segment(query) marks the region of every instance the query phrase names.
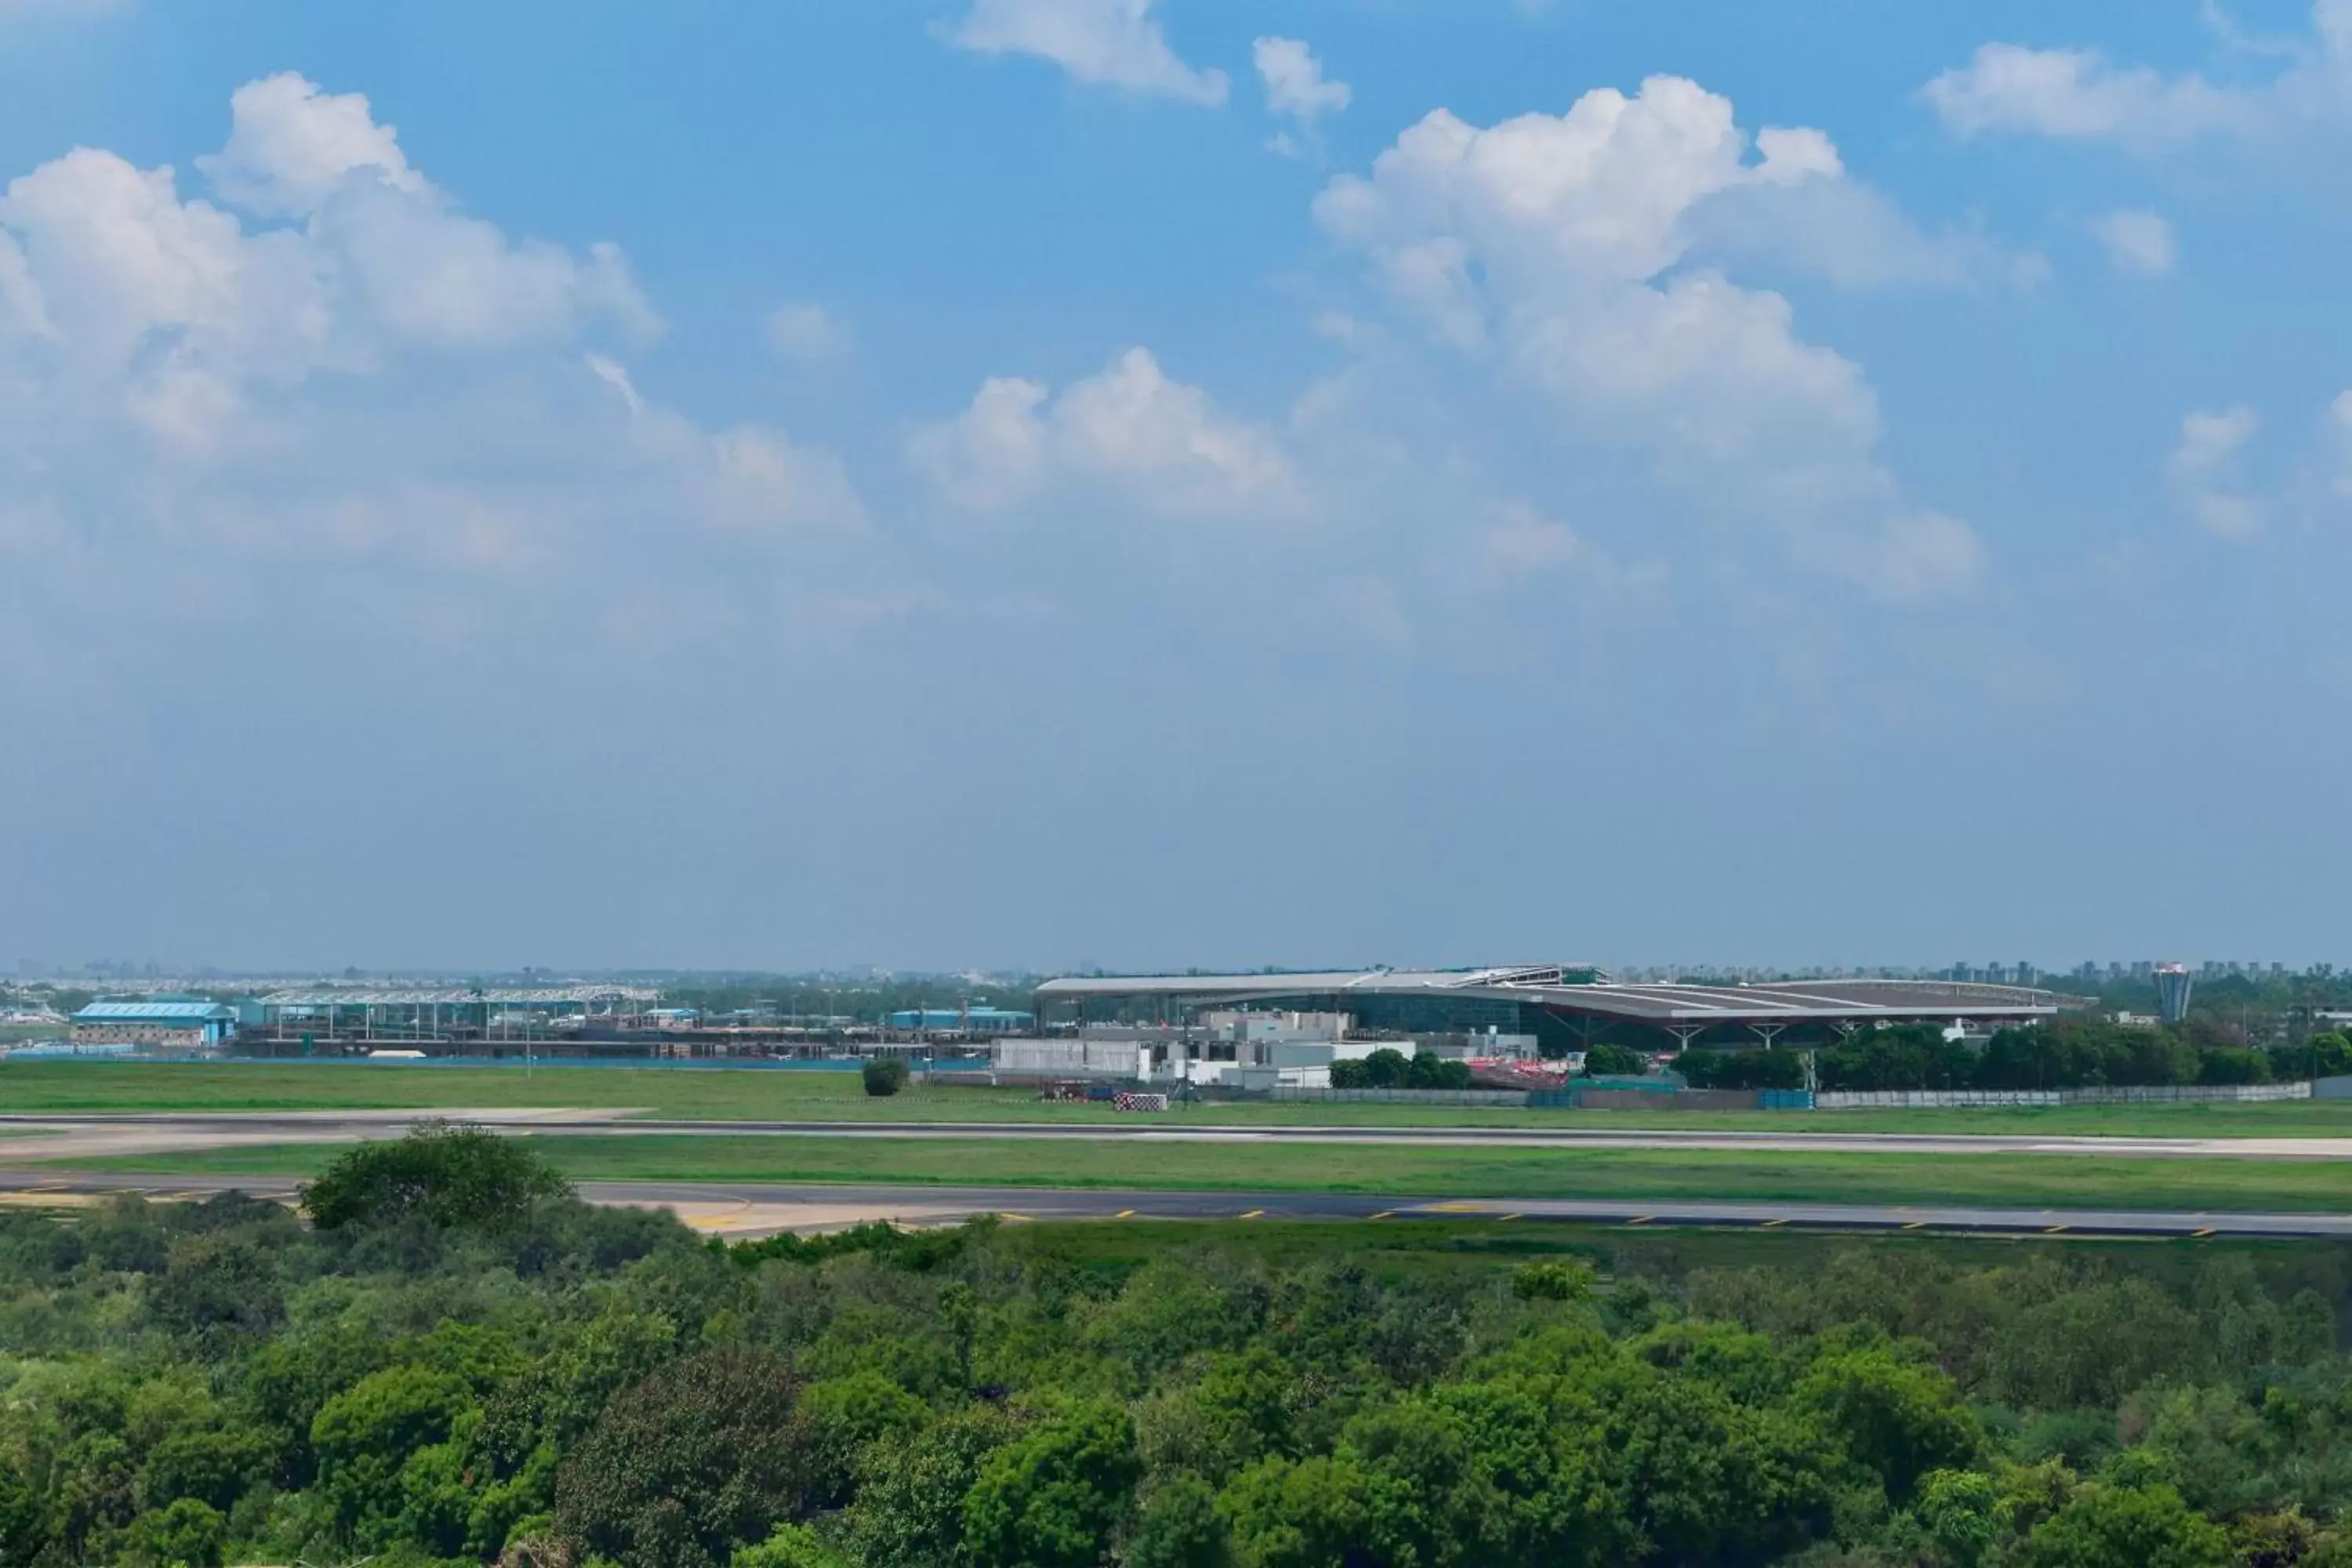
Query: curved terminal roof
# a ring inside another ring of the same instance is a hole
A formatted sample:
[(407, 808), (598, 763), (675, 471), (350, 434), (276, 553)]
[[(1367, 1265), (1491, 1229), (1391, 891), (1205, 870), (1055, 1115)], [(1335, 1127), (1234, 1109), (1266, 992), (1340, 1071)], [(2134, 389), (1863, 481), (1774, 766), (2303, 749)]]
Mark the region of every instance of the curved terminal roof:
[[(1590, 966), (1553, 965), (1444, 971), (1380, 970), (1213, 975), (1074, 977), (1044, 982), (1034, 993), (1040, 1005), (1058, 1000), (1163, 997), (1192, 1005), (1233, 1004), (1347, 994), (1410, 995), (1436, 992), (1540, 1006), (1562, 1013), (1659, 1024), (1858, 1019), (2024, 1019), (2052, 1016), (2059, 1008), (2054, 993), (2032, 988), (1967, 983), (1860, 978), (1761, 983), (1734, 986), (1616, 983)], [(1582, 974), (1601, 976), (1584, 984), (1570, 977)]]

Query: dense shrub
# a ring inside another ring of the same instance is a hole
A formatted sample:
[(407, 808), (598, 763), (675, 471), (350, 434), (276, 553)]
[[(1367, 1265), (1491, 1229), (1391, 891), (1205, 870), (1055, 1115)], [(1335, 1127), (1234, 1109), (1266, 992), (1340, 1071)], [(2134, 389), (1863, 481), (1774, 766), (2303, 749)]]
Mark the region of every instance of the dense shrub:
[(893, 1097), (906, 1087), (909, 1079), (909, 1069), (905, 1059), (895, 1057), (877, 1057), (866, 1059), (861, 1069), (864, 1091), (870, 1097)]
[(1593, 1044), (1586, 1050), (1582, 1071), (1588, 1076), (1600, 1077), (1618, 1076), (1628, 1077), (1644, 1075), (1648, 1068), (1648, 1058), (1643, 1053), (1623, 1045), (1605, 1041)]
[(1473, 1086), (1473, 1074), (1466, 1062), (1422, 1050), (1410, 1057), (1391, 1047), (1380, 1047), (1360, 1058), (1341, 1058), (1331, 1063), (1330, 1075), (1332, 1088), (1345, 1089), (1467, 1089)]
[(816, 1468), (811, 1424), (799, 1406), (799, 1385), (783, 1360), (754, 1349), (718, 1348), (688, 1357), (617, 1396), (558, 1475), (556, 1517), (562, 1531), (628, 1568), (712, 1568), (726, 1563), (735, 1547), (762, 1540), (779, 1521), (789, 1521), (811, 1500)]
[(495, 1228), (520, 1221), (537, 1205), (569, 1194), (569, 1184), (521, 1139), (502, 1137), (479, 1128), (429, 1122), (395, 1142), (363, 1144), (335, 1157), (300, 1193), (303, 1208), (321, 1229), (392, 1224), (414, 1217), (433, 1227)]

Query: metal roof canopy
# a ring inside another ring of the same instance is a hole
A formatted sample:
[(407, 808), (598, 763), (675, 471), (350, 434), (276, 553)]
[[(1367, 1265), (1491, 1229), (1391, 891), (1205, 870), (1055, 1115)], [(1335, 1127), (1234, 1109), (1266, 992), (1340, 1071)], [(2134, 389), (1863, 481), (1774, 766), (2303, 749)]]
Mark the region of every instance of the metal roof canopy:
[(231, 1020), (236, 1016), (236, 1009), (222, 1004), (208, 1002), (98, 1002), (90, 1003), (73, 1015), (74, 1021), (92, 1023), (165, 1021), (211, 1022)]
[(1445, 994), (1537, 1005), (1556, 1012), (1655, 1023), (1929, 1018), (2029, 1019), (2053, 1016), (2059, 1009), (2055, 994), (2037, 989), (1991, 984), (1855, 978), (1721, 986), (1620, 983), (1560, 984), (1569, 965), (1464, 971), (1373, 971), (1207, 976), (1085, 977), (1047, 981), (1036, 988), (1037, 998), (1142, 997), (1240, 1002), (1347, 993), (1383, 995)]
[(1562, 984), (1568, 973), (1601, 973), (1595, 965), (1516, 965), (1459, 970), (1400, 971), (1388, 969), (1157, 976), (1088, 976), (1051, 979), (1035, 987), (1036, 996), (1134, 995), (1272, 995), (1356, 990), (1390, 991), (1463, 990), (1485, 986)]
[(657, 1001), (661, 993), (652, 988), (611, 986), (553, 988), (440, 988), (409, 989), (333, 988), (280, 991), (259, 998), (266, 1007), (388, 1006), (491, 1005), (513, 1006), (552, 1006), (620, 1001), (645, 1002)]

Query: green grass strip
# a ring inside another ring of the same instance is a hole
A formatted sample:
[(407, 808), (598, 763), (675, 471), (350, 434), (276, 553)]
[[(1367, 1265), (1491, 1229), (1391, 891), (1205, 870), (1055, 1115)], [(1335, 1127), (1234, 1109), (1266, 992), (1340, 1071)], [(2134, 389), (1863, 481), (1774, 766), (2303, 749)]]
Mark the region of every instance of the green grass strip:
[[(1706, 1199), (1895, 1205), (2352, 1212), (2352, 1169), (2342, 1163), (2066, 1155), (2032, 1156), (1593, 1150), (1062, 1143), (990, 1140), (548, 1136), (534, 1142), (574, 1179), (617, 1181), (803, 1182), (1325, 1192), (1425, 1197)], [(63, 1161), (55, 1167), (184, 1173), (306, 1173), (334, 1152), (331, 1146), (289, 1145)]]

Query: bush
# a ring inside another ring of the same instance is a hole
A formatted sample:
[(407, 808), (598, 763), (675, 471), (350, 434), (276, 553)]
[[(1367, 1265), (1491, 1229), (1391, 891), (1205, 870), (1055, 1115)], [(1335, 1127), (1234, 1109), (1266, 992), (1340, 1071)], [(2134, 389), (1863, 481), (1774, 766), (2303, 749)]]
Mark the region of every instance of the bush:
[(1330, 1085), (1336, 1089), (1468, 1089), (1474, 1083), (1468, 1063), (1421, 1050), (1410, 1058), (1393, 1047), (1381, 1047), (1361, 1058), (1340, 1058), (1330, 1064)]
[(778, 1523), (791, 1521), (808, 1502), (816, 1462), (809, 1421), (798, 1404), (799, 1386), (786, 1362), (765, 1352), (727, 1348), (708, 1351), (666, 1368), (616, 1396), (557, 1476), (557, 1517), (562, 1531), (627, 1568), (718, 1568), (738, 1546), (765, 1540)]
[(435, 1122), (418, 1126), (399, 1142), (364, 1144), (334, 1157), (317, 1179), (301, 1187), (300, 1202), (318, 1227), (330, 1230), (355, 1225), (380, 1226), (416, 1217), (436, 1227), (495, 1229), (523, 1218), (541, 1204), (570, 1194), (570, 1184), (526, 1143), (479, 1129)]
[(1602, 1041), (1591, 1047), (1586, 1053), (1583, 1071), (1589, 1076), (1642, 1076), (1647, 1072), (1648, 1059), (1643, 1054), (1628, 1047)]
[(909, 1079), (909, 1070), (904, 1058), (891, 1057), (868, 1058), (861, 1068), (864, 1090), (870, 1097), (887, 1097), (895, 1095), (907, 1086)]
[(1729, 1051), (1702, 1048), (1685, 1051), (1674, 1059), (1674, 1068), (1692, 1088), (1741, 1090), (1802, 1088), (1804, 1083), (1804, 1065), (1801, 1052), (1792, 1049)]

